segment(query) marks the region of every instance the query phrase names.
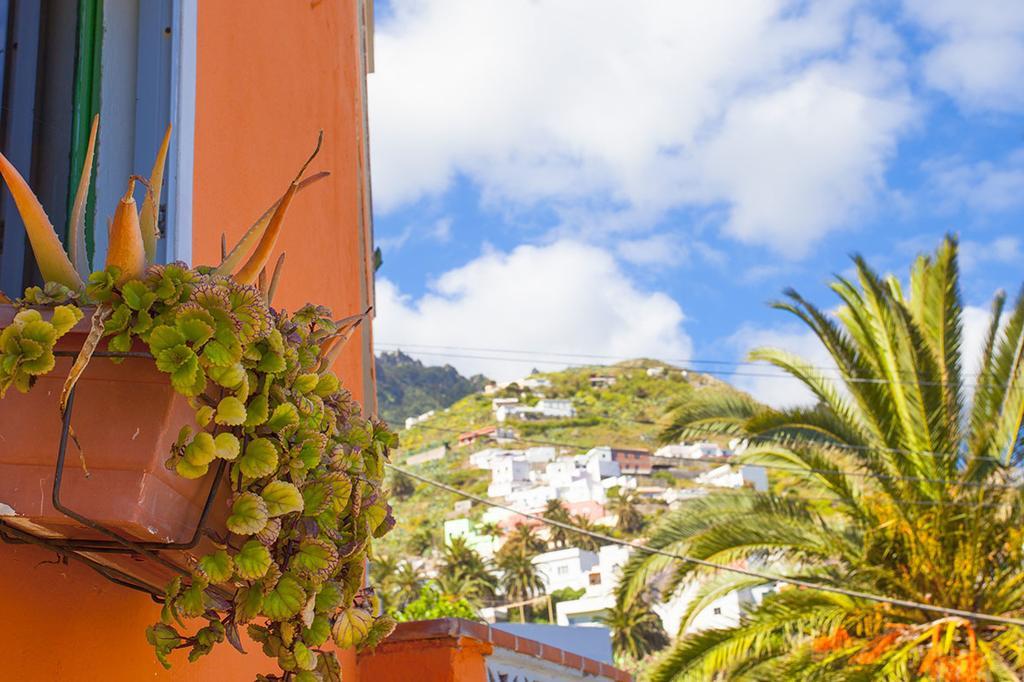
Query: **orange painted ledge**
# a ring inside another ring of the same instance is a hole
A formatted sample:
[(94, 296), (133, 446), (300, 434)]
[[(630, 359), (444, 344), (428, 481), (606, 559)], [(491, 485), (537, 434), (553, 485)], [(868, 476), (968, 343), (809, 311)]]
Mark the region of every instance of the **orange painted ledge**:
[(573, 676), (590, 676), (615, 682), (633, 682), (629, 673), (602, 662), (580, 656), (537, 641), (517, 636), (481, 623), (455, 618), (443, 618), (434, 620), (400, 623), (390, 637), (375, 648), (358, 656), (359, 679), (366, 682), (406, 682), (414, 679), (418, 682), (488, 682), (487, 658), (501, 649), (562, 667)]

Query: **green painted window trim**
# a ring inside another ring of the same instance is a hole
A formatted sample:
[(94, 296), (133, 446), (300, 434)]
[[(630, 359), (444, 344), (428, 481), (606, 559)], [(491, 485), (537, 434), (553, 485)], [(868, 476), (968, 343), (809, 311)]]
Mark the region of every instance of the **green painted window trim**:
[[(76, 59), (73, 89), (68, 208), (69, 216), (86, 154), (92, 119), (100, 110), (101, 60), (103, 25), (103, 0), (79, 0)], [(88, 262), (92, 263), (95, 247), (95, 182), (92, 182), (87, 200), (85, 226), (85, 243)], [(95, 179), (95, 165), (98, 154), (98, 148), (94, 160), (93, 174)], [(70, 226), (70, 219), (64, 223)]]

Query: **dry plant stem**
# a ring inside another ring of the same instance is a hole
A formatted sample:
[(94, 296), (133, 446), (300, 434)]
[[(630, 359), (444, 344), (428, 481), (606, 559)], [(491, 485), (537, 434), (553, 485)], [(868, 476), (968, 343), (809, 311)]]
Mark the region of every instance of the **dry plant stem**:
[(227, 253), (226, 246), (226, 234), (222, 232), (220, 240), (220, 255), (222, 263), (226, 258)]
[[(65, 414), (70, 394), (77, 382), (89, 363), (95, 350), (103, 336), (105, 320), (112, 314), (112, 309), (109, 305), (101, 304), (96, 309), (91, 321), (91, 328), (70, 370), (62, 390), (59, 402), (59, 413), (62, 420)], [(84, 451), (74, 431), (73, 425), (69, 425), (69, 434), (79, 452), (80, 461), (84, 473), (87, 479), (90, 475), (86, 464)]]
[(259, 272), (257, 283), (257, 287), (260, 292), (266, 301), (267, 295), (268, 279), (266, 267), (265, 267)]

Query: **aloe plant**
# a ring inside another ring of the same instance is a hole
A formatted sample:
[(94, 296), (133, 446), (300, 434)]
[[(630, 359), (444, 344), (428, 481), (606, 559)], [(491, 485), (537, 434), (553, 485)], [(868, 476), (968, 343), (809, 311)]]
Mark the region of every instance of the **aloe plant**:
[[(280, 672), (257, 678), (264, 681), (327, 682), (341, 680), (337, 658), (323, 647), (330, 640), (342, 648), (372, 646), (390, 633), (395, 623), (381, 612), (372, 589), (364, 586), (364, 568), (373, 541), (395, 525), (382, 483), (384, 464), (398, 438), (381, 422), (364, 417), (329, 365), (361, 316), (335, 322), (327, 308), (310, 304), (290, 315), (271, 307), (274, 285), (260, 287), (288, 206), (298, 191), (324, 174), (302, 181), (307, 161), (286, 192), (218, 266), (190, 267), (184, 263), (154, 264), (155, 214), (167, 143), (166, 135), (146, 193), (141, 221), (132, 196), (132, 180), (111, 224), (110, 249), (104, 269), (83, 273), (69, 260), (40, 204), (16, 170), (0, 156), (0, 172), (13, 191), (47, 284), (27, 290), (13, 324), (0, 333), (0, 397), (12, 386), (23, 392), (54, 366), (53, 345), (84, 316), (79, 305), (94, 304), (95, 341), (86, 343), (67, 382), (72, 386), (102, 336), (110, 351), (125, 352), (143, 342), (176, 391), (191, 400), (198, 429), (182, 428), (165, 464), (184, 478), (204, 477), (216, 462), (225, 461), (232, 493), (226, 531), (213, 552), (199, 559), (187, 578), (176, 577), (166, 586), (160, 620), (144, 633), (161, 663), (169, 668), (171, 651), (186, 649), (192, 662), (225, 640), (241, 650), (240, 627), (279, 663)], [(72, 242), (80, 238), (80, 216), (72, 215)], [(277, 283), (282, 258), (272, 276)]]

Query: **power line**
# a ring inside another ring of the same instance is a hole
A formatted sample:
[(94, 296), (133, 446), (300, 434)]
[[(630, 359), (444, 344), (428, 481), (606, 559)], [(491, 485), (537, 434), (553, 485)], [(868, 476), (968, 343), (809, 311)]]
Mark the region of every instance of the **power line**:
[[(411, 350), (409, 346), (400, 347), (378, 342), (375, 346), (389, 346), (397, 350), (406, 349), (410, 354), (458, 359), (504, 361), (535, 365), (542, 364), (581, 368), (588, 367), (613, 367), (606, 364), (573, 362), (561, 359), (525, 358), (506, 357), (490, 355), (471, 355), (431, 351)], [(854, 384), (890, 385), (943, 386), (950, 385), (949, 382), (925, 380), (901, 380), (865, 377), (819, 376), (823, 381)], [(755, 377), (801, 381), (797, 377), (784, 373), (737, 371), (716, 370), (689, 366), (677, 366), (676, 369), (722, 377)], [(961, 382), (960, 386), (973, 389), (978, 384), (971, 382)], [(815, 369), (839, 372), (838, 368), (811, 367)], [(742, 363), (764, 367), (766, 363)], [(727, 364), (727, 361), (708, 361), (703, 362)], [(693, 363), (698, 361), (690, 360), (683, 362)]]
[[(568, 353), (549, 351), (444, 345), (397, 343), (385, 341), (377, 341), (375, 345), (386, 346), (400, 350), (421, 348), (477, 352), (504, 353), (531, 356), (602, 359), (623, 362), (639, 359), (637, 357), (582, 353)], [(765, 366), (763, 361), (709, 359), (692, 358), (648, 358), (656, 361), (668, 364), (704, 364), (730, 366)], [(812, 369), (836, 372), (840, 370), (835, 366), (813, 365), (806, 365)], [(978, 376), (979, 372), (961, 373), (965, 376)]]
[(624, 540), (528, 512), (520, 511), (508, 506), (477, 496), (441, 482), (420, 475), (390, 463), (385, 463), (389, 468), (421, 482), (482, 504), (510, 512), (546, 525), (557, 527), (607, 543), (630, 547), (638, 551), (662, 556), (712, 569), (729, 572), (770, 582), (779, 582), (799, 587), (908, 608), (1009, 625), (1024, 626), (1024, 620), (1001, 616), (934, 605), (816, 583), (801, 579), (769, 574), (749, 569), (727, 565), (670, 552), (631, 541)]
[[(985, 489), (1019, 489), (1019, 484), (990, 483), (918, 476), (881, 474), (861, 471), (841, 470), (794, 467), (764, 463), (750, 463), (736, 462), (720, 457), (696, 457), (686, 458), (688, 463), (716, 464), (720, 466), (757, 466), (768, 470), (785, 471), (798, 474), (840, 475), (883, 480), (895, 480), (907, 482), (934, 483)], [(517, 442), (570, 448), (585, 451), (601, 446), (594, 445), (590, 446), (560, 441), (529, 439), (516, 436), (509, 439)], [(421, 424), (417, 424), (419, 428), (456, 434), (464, 433), (458, 430)], [(630, 449), (613, 446), (606, 446), (615, 449)]]

